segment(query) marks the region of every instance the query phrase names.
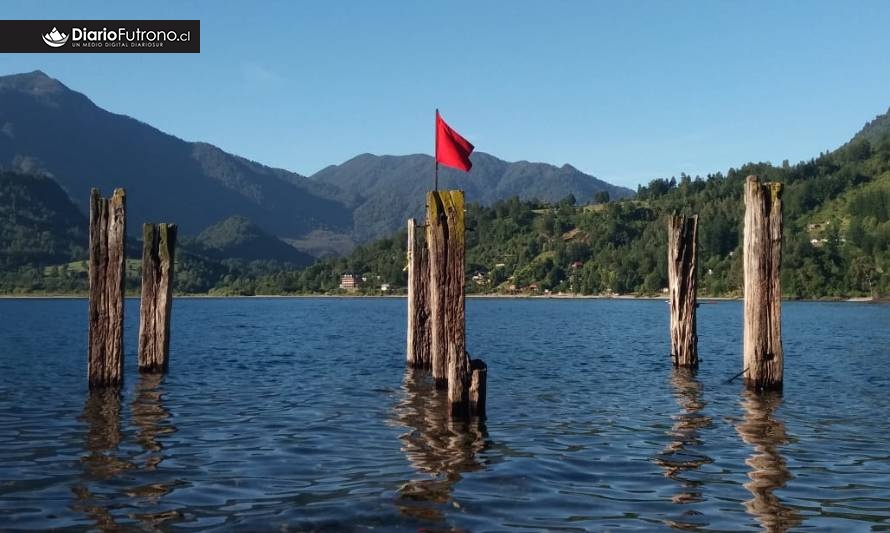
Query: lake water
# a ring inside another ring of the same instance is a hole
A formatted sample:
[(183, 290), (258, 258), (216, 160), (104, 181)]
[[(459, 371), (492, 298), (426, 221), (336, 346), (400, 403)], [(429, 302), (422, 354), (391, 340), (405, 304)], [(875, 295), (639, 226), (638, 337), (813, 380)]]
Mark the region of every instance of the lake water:
[(171, 369), (166, 377), (140, 376), (135, 369), (138, 301), (127, 300), (126, 382), (121, 394), (89, 394), (86, 387), (86, 300), (0, 300), (0, 528), (116, 527), (173, 529), (478, 531), (533, 530), (803, 530), (890, 531), (890, 305), (785, 302), (783, 309), (786, 381), (783, 395), (750, 395), (728, 378), (741, 370), (741, 302), (708, 303), (699, 308), (701, 368), (696, 376), (670, 368), (667, 306), (661, 301), (471, 299), (467, 303), (469, 351), (489, 364), (488, 419), (484, 425), (447, 422), (441, 400), (420, 374), (405, 373), (405, 301), (396, 299), (178, 299), (174, 306)]

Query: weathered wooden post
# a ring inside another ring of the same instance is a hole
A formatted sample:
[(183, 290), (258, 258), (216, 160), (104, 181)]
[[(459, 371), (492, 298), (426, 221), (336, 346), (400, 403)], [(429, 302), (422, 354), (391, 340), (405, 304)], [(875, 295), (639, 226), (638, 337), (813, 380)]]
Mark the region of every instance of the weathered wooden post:
[(166, 372), (169, 362), (170, 320), (172, 309), (174, 262), (177, 230), (176, 224), (143, 224), (142, 288), (140, 310), (139, 347), (138, 356), (140, 372)]
[(447, 252), (445, 288), (448, 395), (453, 414), (469, 414), (470, 401), (469, 392), (471, 374), (469, 357), (466, 350), (465, 317), (465, 208), (463, 191), (443, 191), (440, 196), (447, 223)]
[(432, 376), (437, 388), (445, 388), (447, 381), (447, 354), (446, 327), (447, 240), (448, 236), (447, 220), (439, 191), (427, 192), (427, 223), (426, 240), (429, 262), (429, 298), (430, 312), (429, 321), (430, 343), (430, 364)]
[(430, 345), (428, 291), (429, 283), (429, 264), (426, 248), (418, 245), (417, 241), (419, 236), (416, 231), (416, 219), (408, 219), (408, 240), (407, 244), (408, 266), (408, 288), (407, 301), (408, 315), (407, 338), (407, 365), (416, 368), (430, 368)]
[(469, 391), (469, 414), (484, 418), (486, 415), (486, 398), (487, 376), (487, 365), (481, 359), (473, 359), (470, 361), (471, 371), (471, 375)]
[(121, 385), (123, 376), (123, 343), (124, 289), (126, 265), (125, 247), (126, 227), (126, 198), (124, 189), (116, 189), (110, 199), (100, 197), (98, 189), (92, 188), (90, 200), (89, 276), (90, 284), (88, 346), (88, 380), (90, 389)]
[(484, 415), (487, 370), (481, 361), (472, 366), (466, 347), (465, 320), (465, 207), (463, 191), (432, 191), (427, 195), (427, 243), (429, 251), (430, 277), (429, 285), (430, 305), (430, 357), (433, 377), (438, 387), (447, 386), (451, 414), (460, 416)]
[(668, 274), (670, 301), (670, 320), (671, 356), (675, 367), (697, 368), (698, 364), (696, 319), (697, 293), (696, 261), (697, 257), (697, 216), (688, 217), (675, 214), (670, 217), (668, 225)]
[(781, 339), (781, 306), (780, 273), (783, 221), (782, 216), (782, 183), (760, 183), (756, 176), (748, 176), (745, 187), (744, 266), (744, 378), (747, 387), (756, 390), (774, 390), (783, 388), (783, 351)]

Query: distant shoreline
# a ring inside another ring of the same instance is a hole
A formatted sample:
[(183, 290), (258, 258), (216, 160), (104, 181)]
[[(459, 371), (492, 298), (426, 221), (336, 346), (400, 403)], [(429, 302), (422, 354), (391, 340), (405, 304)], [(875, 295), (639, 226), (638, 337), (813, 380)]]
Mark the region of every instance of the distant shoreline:
[[(518, 299), (571, 300), (621, 300), (630, 301), (639, 300), (643, 301), (654, 300), (668, 301), (668, 296), (616, 295), (612, 296), (600, 295), (572, 295), (566, 294), (558, 295), (496, 294), (467, 294), (466, 299)], [(407, 295), (373, 295), (351, 294), (318, 294), (296, 295), (273, 295), (175, 295), (174, 299), (404, 299)], [(783, 298), (783, 301), (871, 303), (884, 304), (890, 304), (890, 298), (853, 297), (849, 298), (799, 299)], [(52, 300), (78, 299), (83, 300), (89, 299), (87, 295), (55, 295), (25, 294), (21, 295), (5, 294), (0, 296), (0, 300), (37, 300), (41, 299)], [(743, 301), (742, 297), (710, 297), (698, 297), (699, 302)], [(139, 299), (138, 295), (129, 295), (125, 299)]]

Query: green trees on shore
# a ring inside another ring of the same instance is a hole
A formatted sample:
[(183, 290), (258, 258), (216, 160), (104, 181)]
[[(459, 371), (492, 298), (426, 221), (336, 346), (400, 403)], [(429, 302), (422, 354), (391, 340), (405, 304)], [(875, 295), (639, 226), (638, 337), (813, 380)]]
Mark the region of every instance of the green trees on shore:
[[(700, 258), (701, 294), (715, 296), (741, 296), (741, 237), (744, 209), (742, 195), (744, 178), (750, 174), (785, 183), (785, 239), (782, 287), (786, 297), (804, 298), (871, 296), (890, 294), (890, 137), (875, 146), (866, 140), (855, 141), (838, 150), (792, 166), (755, 163), (704, 177), (659, 178), (640, 188), (634, 199), (603, 203), (603, 198), (587, 199), (590, 203), (578, 206), (572, 197), (550, 206), (511, 198), (488, 207), (469, 205), (467, 216), (467, 285), (469, 292), (568, 293), (593, 294), (615, 293), (658, 294), (667, 286), (665, 217), (674, 211), (700, 214)], [(325, 260), (306, 270), (285, 275), (289, 290), (300, 292), (328, 291), (335, 288), (339, 273), (352, 272), (371, 280), (365, 288), (372, 293), (381, 283), (404, 288), (404, 234), (361, 247), (347, 258)]]
[[(785, 183), (785, 239), (782, 281), (783, 292), (787, 297), (808, 298), (890, 295), (890, 138), (874, 143), (860, 138), (835, 151), (795, 165), (755, 163), (708, 176), (656, 179), (638, 189), (635, 198), (610, 201), (604, 194), (586, 199), (569, 196), (553, 205), (510, 198), (485, 207), (470, 203), (467, 214), (467, 292), (611, 294), (659, 294), (666, 286), (666, 217), (674, 211), (700, 214), (700, 294), (715, 296), (741, 296), (741, 243), (744, 178), (750, 174)], [(50, 179), (0, 173), (0, 237), (1, 245), (0, 293), (85, 293), (85, 221)], [(281, 260), (213, 256), (184, 238), (182, 252), (177, 254), (176, 289), (180, 294), (297, 294), (338, 292), (341, 274), (354, 274), (362, 280), (361, 293), (398, 293), (406, 284), (405, 231), (389, 237), (357, 247), (349, 256), (321, 259), (303, 269)], [(127, 287), (134, 292), (138, 287), (138, 261), (133, 261)], [(138, 259), (138, 247), (133, 242), (133, 258)]]

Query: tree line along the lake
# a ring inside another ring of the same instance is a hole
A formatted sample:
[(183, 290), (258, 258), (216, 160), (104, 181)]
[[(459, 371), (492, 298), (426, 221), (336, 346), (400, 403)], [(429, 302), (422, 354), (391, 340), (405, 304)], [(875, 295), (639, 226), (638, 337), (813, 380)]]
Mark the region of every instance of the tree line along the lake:
[[(570, 196), (553, 205), (511, 198), (489, 206), (467, 205), (467, 292), (496, 293), (659, 294), (667, 285), (665, 222), (673, 211), (700, 214), (699, 245), (700, 294), (704, 296), (741, 296), (741, 266), (742, 196), (744, 177), (750, 174), (785, 184), (785, 224), (782, 283), (783, 295), (794, 298), (839, 298), (890, 295), (890, 136), (877, 142), (861, 139), (798, 165), (755, 163), (704, 177), (659, 178), (639, 188), (634, 198), (610, 202), (606, 197), (579, 199)], [(281, 260), (248, 260), (213, 257), (197, 241), (184, 239), (177, 261), (175, 287), (178, 294), (298, 294), (339, 292), (340, 275), (351, 272), (363, 280), (359, 293), (401, 292), (407, 284), (405, 234), (401, 233), (359, 246), (349, 256), (323, 259), (303, 268)], [(5, 224), (0, 235), (5, 245), (0, 290), (6, 293), (82, 293), (86, 290), (85, 245), (55, 201), (45, 212), (29, 214), (51, 226), (38, 233), (22, 231), (11, 218), (9, 200), (0, 205)], [(139, 282), (139, 246), (133, 245), (127, 279), (127, 290), (136, 292)], [(6, 179), (0, 198), (15, 196)]]

